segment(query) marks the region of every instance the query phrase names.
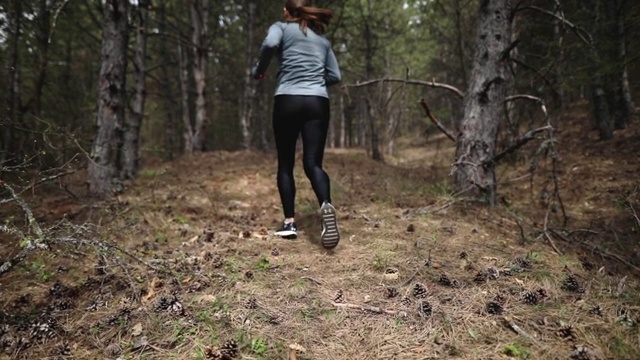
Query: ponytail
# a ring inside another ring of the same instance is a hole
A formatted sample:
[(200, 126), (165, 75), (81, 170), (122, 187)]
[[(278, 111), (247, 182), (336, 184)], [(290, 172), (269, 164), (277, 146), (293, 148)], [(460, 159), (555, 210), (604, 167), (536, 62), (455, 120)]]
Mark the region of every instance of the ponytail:
[(292, 18), (288, 22), (295, 22), (299, 23), (300, 28), (306, 35), (306, 29), (311, 28), (315, 33), (324, 34), (333, 15), (331, 10), (308, 6), (302, 6), (294, 7), (289, 0), (285, 6)]

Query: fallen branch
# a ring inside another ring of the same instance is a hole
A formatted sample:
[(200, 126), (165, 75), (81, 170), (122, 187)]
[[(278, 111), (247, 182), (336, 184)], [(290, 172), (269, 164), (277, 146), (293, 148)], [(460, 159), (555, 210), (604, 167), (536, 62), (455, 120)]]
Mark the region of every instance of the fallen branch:
[(640, 268), (632, 264), (620, 256), (616, 254), (610, 253), (605, 250), (600, 249), (599, 247), (593, 244), (583, 241), (574, 242), (560, 232), (553, 229), (549, 229), (550, 233), (556, 236), (560, 239), (566, 242), (574, 244), (578, 244), (586, 247), (593, 252), (600, 254), (602, 256), (618, 261), (631, 268), (639, 272), (640, 272)]
[(504, 315), (503, 320), (505, 324), (505, 325), (517, 334), (527, 339), (532, 343), (537, 346), (540, 346), (540, 343), (533, 336), (529, 334), (525, 331), (519, 326), (510, 318)]
[(552, 247), (559, 255), (563, 255), (563, 253), (558, 249), (549, 233), (548, 222), (549, 215), (551, 210), (551, 206), (549, 206), (545, 215), (543, 233), (545, 237), (548, 241)]
[(304, 276), (300, 278), (306, 280), (307, 280), (311, 282), (317, 284), (315, 285), (321, 286), (323, 285), (322, 282), (312, 277), (308, 276)]
[(463, 99), (465, 94), (460, 90), (453, 86), (446, 84), (438, 83), (432, 80), (431, 82), (427, 81), (415, 80), (399, 78), (381, 78), (379, 79), (374, 79), (356, 83), (343, 85), (343, 87), (361, 87), (381, 82), (399, 82), (412, 85), (417, 85), (435, 88), (439, 88), (447, 90), (455, 94), (458, 98)]
[(429, 117), (432, 121), (438, 128), (441, 131), (451, 140), (456, 143), (456, 140), (454, 136), (449, 131), (432, 113), (428, 105), (424, 99), (420, 99), (420, 105), (422, 106), (425, 111), (427, 117)]
[(406, 316), (406, 312), (393, 310), (384, 309), (380, 307), (365, 305), (345, 303), (336, 303), (332, 301), (330, 303), (334, 306), (340, 308), (345, 308), (356, 309), (377, 314), (382, 314), (395, 315)]
[(628, 205), (632, 212), (634, 218), (639, 229), (640, 229), (640, 218), (637, 213), (631, 201), (632, 200), (627, 200)]

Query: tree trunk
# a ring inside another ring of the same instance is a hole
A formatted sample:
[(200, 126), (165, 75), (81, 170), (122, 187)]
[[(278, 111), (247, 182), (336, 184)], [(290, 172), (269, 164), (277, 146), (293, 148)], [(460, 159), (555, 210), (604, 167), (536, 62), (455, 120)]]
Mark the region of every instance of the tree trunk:
[(243, 83), (243, 95), (241, 101), (240, 112), (240, 126), (242, 138), (242, 149), (249, 149), (251, 145), (251, 131), (250, 126), (253, 113), (253, 100), (255, 96), (255, 87), (250, 75), (251, 67), (254, 61), (254, 43), (255, 11), (256, 5), (254, 0), (247, 0), (247, 11), (246, 13), (247, 19), (245, 31), (245, 46), (246, 50), (245, 54), (246, 58), (245, 69), (246, 69), (245, 76)]
[(42, 119), (42, 96), (46, 78), (48, 61), (49, 47), (50, 23), (50, 13), (47, 5), (48, 1), (46, 0), (40, 0), (38, 21), (37, 19), (38, 29), (37, 40), (39, 47), (39, 56), (38, 73), (35, 84), (34, 107), (34, 113), (37, 118), (35, 123), (34, 134), (39, 133), (39, 124), (42, 122), (38, 119)]
[(592, 104), (596, 121), (596, 125), (599, 131), (600, 140), (610, 140), (613, 136), (613, 130), (609, 106), (607, 101), (604, 77), (601, 57), (598, 45), (600, 38), (601, 32), (600, 0), (594, 1), (586, 1), (586, 5), (591, 7), (594, 27), (594, 36), (589, 45), (589, 52), (591, 68), (592, 69), (590, 78), (591, 98)]
[[(164, 40), (159, 43), (159, 53), (162, 65), (160, 69), (161, 73), (162, 94), (164, 99), (163, 104), (165, 114), (164, 125), (164, 160), (172, 160), (174, 156), (176, 136), (175, 131), (174, 115), (175, 103), (171, 83), (169, 76), (168, 65), (170, 61), (169, 52), (167, 46), (167, 41)], [(164, 35), (167, 31), (166, 2), (160, 2), (158, 10), (159, 14), (159, 32)]]
[(135, 92), (131, 107), (131, 114), (126, 119), (124, 134), (124, 142), (122, 152), (122, 168), (121, 177), (127, 179), (132, 179), (137, 175), (139, 168), (140, 129), (143, 121), (144, 115), (146, 96), (145, 68), (146, 62), (147, 24), (149, 0), (138, 0), (138, 23), (136, 37), (136, 44), (134, 60), (134, 72)]
[(189, 97), (189, 85), (188, 78), (189, 74), (188, 65), (188, 55), (181, 45), (179, 39), (178, 44), (179, 74), (181, 95), (181, 102), (183, 126), (184, 150), (186, 154), (191, 154), (194, 149), (193, 129), (191, 125), (191, 115)]
[[(10, 51), (11, 57), (8, 74), (7, 109), (7, 118), (8, 124), (2, 124), (2, 152), (0, 155), (0, 169), (2, 169), (2, 165), (16, 155), (13, 150), (14, 130), (18, 124), (20, 111), (21, 101), (19, 81), (19, 49), (21, 28), (22, 10), (22, 0), (16, 0), (13, 2), (14, 8), (13, 16), (8, 18), (10, 33)], [(1, 118), (0, 121), (5, 121)]]
[(483, 0), (478, 13), (476, 42), (472, 69), (469, 81), (469, 86), (464, 99), (464, 115), (460, 128), (460, 134), (456, 143), (456, 157), (454, 173), (456, 190), (475, 196), (485, 195), (491, 206), (495, 206), (496, 196), (495, 168), (492, 160), (495, 153), (497, 131), (505, 97), (505, 91), (511, 78), (508, 74), (507, 58), (504, 52), (508, 48), (511, 37), (511, 0)]
[(208, 50), (208, 28), (209, 6), (209, 0), (190, 0), (190, 11), (193, 30), (192, 40), (193, 46), (192, 48), (194, 57), (193, 62), (193, 73), (196, 90), (196, 112), (193, 139), (193, 151), (205, 151), (205, 126), (207, 122), (206, 81), (206, 73)]
[(116, 172), (118, 160), (118, 140), (124, 123), (126, 91), (126, 74), (127, 58), (126, 54), (127, 44), (127, 7), (130, 0), (107, 0), (104, 6), (104, 23), (102, 43), (102, 63), (99, 74), (98, 87), (97, 133), (93, 143), (88, 171), (89, 190), (92, 195), (103, 196), (110, 194), (112, 189), (112, 178)]
[(635, 112), (635, 106), (632, 100), (627, 67), (628, 56), (626, 43), (627, 39), (624, 17), (626, 6), (626, 0), (616, 0), (616, 9), (615, 26), (616, 30), (618, 47), (617, 60), (617, 79), (615, 79), (619, 93), (619, 104), (616, 104), (619, 111), (618, 115), (613, 122), (616, 129), (624, 129)]

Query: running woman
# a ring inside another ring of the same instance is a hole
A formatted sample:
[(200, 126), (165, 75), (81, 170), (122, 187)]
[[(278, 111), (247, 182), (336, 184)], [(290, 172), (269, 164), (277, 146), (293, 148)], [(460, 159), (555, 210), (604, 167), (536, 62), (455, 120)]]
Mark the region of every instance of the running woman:
[(341, 81), (341, 76), (338, 64), (330, 42), (324, 34), (332, 15), (330, 10), (312, 7), (309, 0), (287, 0), (284, 7), (284, 19), (271, 25), (262, 44), (258, 63), (252, 70), (253, 79), (264, 79), (265, 73), (273, 57), (276, 55), (279, 65), (272, 120), (278, 159), (277, 184), (285, 218), (276, 234), (285, 238), (297, 238), (297, 227), (295, 221), (295, 200), (296, 190), (293, 172), (297, 138), (301, 134), (303, 146), (303, 167), (319, 203), (322, 227), (321, 242), (324, 247), (330, 249), (336, 247), (340, 239), (335, 208), (331, 203), (329, 175), (323, 170), (322, 164), (330, 117), (330, 106), (327, 88)]

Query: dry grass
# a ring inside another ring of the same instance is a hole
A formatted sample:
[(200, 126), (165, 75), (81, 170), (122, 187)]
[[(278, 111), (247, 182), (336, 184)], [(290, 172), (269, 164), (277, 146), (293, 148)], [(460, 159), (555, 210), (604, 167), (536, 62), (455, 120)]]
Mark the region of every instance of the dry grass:
[[(40, 253), (33, 256), (18, 269), (2, 278), (2, 345), (14, 339), (12, 358), (125, 359), (212, 359), (214, 349), (235, 338), (241, 359), (503, 359), (507, 358), (570, 359), (575, 347), (586, 346), (597, 359), (639, 359), (637, 319), (640, 303), (637, 271), (586, 251), (584, 246), (556, 241), (563, 254), (558, 254), (542, 239), (535, 240), (545, 211), (535, 200), (546, 179), (535, 179), (532, 189), (528, 181), (505, 182), (501, 190), (504, 200), (498, 209), (492, 210), (454, 199), (446, 180), (451, 150), (446, 143), (421, 149), (407, 149), (388, 165), (374, 163), (359, 151), (329, 151), (326, 161), (340, 218), (342, 241), (335, 251), (327, 252), (318, 245), (319, 228), (315, 199), (299, 167), (298, 221), (301, 233), (295, 242), (276, 238), (270, 233), (281, 217), (274, 179), (274, 157), (255, 153), (210, 153), (150, 167), (114, 202), (82, 213), (100, 226), (101, 237), (115, 241), (144, 261), (170, 269), (171, 274), (159, 273), (120, 254), (127, 271), (112, 260), (100, 263), (95, 253), (85, 249), (62, 249), (55, 255)], [(568, 229), (591, 229), (599, 234), (573, 237), (600, 246), (638, 265), (638, 230), (627, 204), (640, 206), (635, 189), (640, 168), (623, 154), (640, 145), (636, 133), (620, 134), (606, 157), (597, 153), (605, 146), (571, 152), (567, 150), (585, 140), (563, 132), (562, 195), (571, 218)], [(58, 321), (49, 340), (39, 340), (33, 335), (38, 323), (50, 318)], [(500, 175), (504, 181), (524, 174), (528, 164), (524, 161)], [(58, 201), (47, 209), (46, 202), (39, 209), (41, 216), (61, 207)], [(516, 218), (524, 220), (527, 242), (523, 244)], [(15, 352), (19, 337), (32, 340), (30, 346)], [(413, 295), (418, 282), (427, 289), (424, 299)], [(579, 289), (567, 287), (567, 276), (574, 275)], [(535, 305), (525, 302), (526, 293), (535, 294)], [(423, 314), (418, 308), (428, 302), (432, 311)], [(481, 276), (499, 271), (497, 279)], [(391, 286), (397, 290), (397, 296), (389, 297)], [(624, 275), (624, 290), (617, 291)], [(56, 283), (69, 289), (60, 292)], [(488, 313), (501, 308), (501, 314)]]

